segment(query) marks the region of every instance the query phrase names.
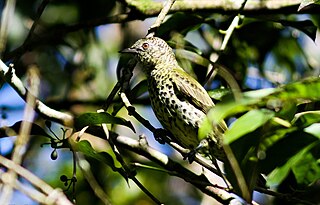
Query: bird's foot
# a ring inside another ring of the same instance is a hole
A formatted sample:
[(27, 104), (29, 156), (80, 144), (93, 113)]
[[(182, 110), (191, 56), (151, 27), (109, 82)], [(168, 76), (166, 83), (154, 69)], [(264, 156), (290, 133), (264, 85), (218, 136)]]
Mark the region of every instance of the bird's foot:
[(157, 129), (155, 129), (153, 133), (156, 141), (157, 141), (161, 144), (165, 144), (165, 138), (168, 134), (168, 131), (164, 130), (166, 129), (159, 128)]
[(205, 139), (203, 139), (196, 148), (192, 149), (190, 152), (185, 155), (183, 159), (186, 160), (187, 158), (190, 164), (195, 160), (195, 158), (196, 154), (201, 150), (206, 147), (208, 147), (208, 141)]
[(197, 155), (197, 151), (198, 150), (194, 149), (192, 150), (184, 156), (183, 160), (189, 160), (187, 161), (191, 164), (195, 159), (196, 153)]

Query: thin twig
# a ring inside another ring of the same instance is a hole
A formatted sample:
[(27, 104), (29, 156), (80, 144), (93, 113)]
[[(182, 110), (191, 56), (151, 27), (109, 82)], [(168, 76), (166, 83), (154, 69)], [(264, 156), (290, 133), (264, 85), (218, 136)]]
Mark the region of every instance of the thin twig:
[[(106, 124), (102, 122), (101, 126), (111, 147), (113, 151), (116, 156), (116, 158), (120, 163), (124, 169), (126, 173), (128, 178), (132, 180), (140, 189), (141, 190), (157, 204), (160, 205), (164, 204), (162, 203), (145, 187), (143, 185), (135, 176), (135, 175), (133, 172), (124, 160), (120, 152), (120, 149), (118, 149), (117, 145), (115, 145), (112, 138), (110, 138), (110, 134)], [(103, 112), (104, 110), (100, 109), (102, 110), (98, 110), (97, 112)]]
[[(25, 106), (24, 113), (23, 121), (21, 125), (19, 133), (15, 142), (15, 146), (13, 150), (12, 161), (17, 164), (22, 164), (22, 159), (27, 150), (27, 148), (30, 136), (29, 135), (31, 128), (33, 119), (35, 114), (33, 110), (35, 106), (35, 97), (29, 92), (26, 97), (26, 101), (27, 105)], [(12, 170), (9, 169), (7, 173), (8, 177), (11, 181), (3, 187), (2, 196), (1, 194), (0, 200), (3, 204), (7, 204), (10, 202), (13, 191), (11, 186), (17, 178), (16, 173)], [(37, 69), (36, 67), (31, 67), (28, 71), (29, 76), (30, 88), (31, 92), (37, 95), (39, 90), (40, 82)]]
[(13, 171), (27, 180), (34, 186), (38, 189), (45, 193), (47, 197), (46, 202), (47, 200), (47, 204), (54, 204), (54, 203), (58, 205), (72, 205), (72, 203), (71, 203), (60, 189), (54, 189), (45, 182), (29, 171), (21, 166), (4, 157), (0, 155), (0, 164), (8, 169), (15, 170)]
[[(27, 196), (28, 196), (38, 203), (44, 204), (46, 201), (46, 195), (35, 189), (32, 189), (24, 184), (18, 181), (16, 178), (13, 180), (10, 179), (11, 176), (8, 176), (8, 173), (3, 172), (5, 171), (0, 170), (0, 181), (3, 182), (4, 185), (8, 186), (8, 185), (17, 190), (18, 190)], [(6, 201), (1, 201), (2, 204), (6, 204)]]
[(273, 196), (286, 201), (289, 202), (294, 202), (295, 204), (299, 204), (314, 205), (315, 203), (309, 201), (303, 200), (300, 199), (295, 197), (291, 194), (286, 194), (277, 192), (267, 189), (259, 187), (257, 187), (256, 186), (255, 191), (272, 196)]
[[(26, 101), (28, 95), (33, 96), (24, 86), (21, 80), (16, 76), (15, 71), (13, 67), (7, 67), (0, 59), (0, 77), (4, 79), (22, 98)], [(35, 97), (35, 109), (36, 111), (47, 119), (54, 120), (52, 121), (58, 122), (66, 126), (72, 126), (73, 124), (73, 116), (69, 114), (57, 111), (45, 105), (45, 104)]]
[(12, 22), (12, 17), (14, 13), (16, 1), (14, 0), (7, 0), (4, 7), (1, 18), (0, 31), (0, 57), (2, 56), (2, 52), (3, 52), (6, 46), (7, 38), (8, 34), (8, 30), (10, 23), (10, 18)]
[(167, 0), (164, 6), (158, 16), (156, 20), (153, 25), (149, 28), (148, 33), (146, 37), (148, 38), (149, 37), (153, 37), (155, 35), (156, 31), (160, 26), (161, 25), (173, 4), (174, 4), (175, 0)]
[(91, 187), (91, 188), (97, 197), (106, 205), (111, 205), (110, 198), (104, 191), (102, 187), (99, 184), (91, 170), (90, 165), (90, 163), (79, 153), (77, 153), (77, 163), (83, 174), (85, 178)]
[[(135, 140), (131, 138), (123, 136), (117, 136), (115, 142), (125, 148), (146, 157), (147, 158), (163, 167), (165, 169), (169, 171), (168, 173), (179, 177), (192, 184), (206, 194), (213, 197), (221, 203), (226, 204), (234, 198), (231, 194), (222, 187), (217, 186), (210, 183), (207, 178), (203, 175), (197, 175), (189, 170), (185, 168), (179, 163), (172, 160), (166, 155), (154, 149), (147, 144), (145, 138), (140, 138), (139, 140)], [(239, 200), (237, 204), (242, 204)]]
[(237, 28), (239, 26), (239, 22), (241, 18), (242, 18), (240, 14), (236, 16), (235, 16), (232, 22), (226, 31), (224, 31), (220, 30), (221, 33), (225, 34), (225, 36), (223, 40), (222, 44), (220, 48), (221, 51), (224, 51), (229, 40), (235, 28)]
[(37, 10), (37, 13), (32, 25), (29, 31), (28, 35), (25, 40), (23, 44), (23, 45), (27, 43), (32, 36), (34, 32), (36, 27), (38, 24), (38, 22), (43, 12), (47, 5), (50, 1), (51, 0), (43, 0), (39, 6)]
[[(153, 126), (149, 121), (145, 119), (138, 113), (137, 113), (135, 109), (131, 104), (125, 93), (120, 93), (120, 97), (128, 111), (129, 115), (132, 115), (136, 119), (143, 125), (148, 129), (149, 129), (155, 136), (158, 129)], [(206, 168), (215, 174), (219, 176), (219, 172), (215, 169), (209, 161), (197, 153), (195, 156), (195, 161), (202, 166)], [(182, 147), (176, 143), (172, 142), (172, 141), (169, 136), (165, 135), (161, 136), (166, 143), (167, 143), (184, 156), (189, 153), (190, 153), (190, 150)]]

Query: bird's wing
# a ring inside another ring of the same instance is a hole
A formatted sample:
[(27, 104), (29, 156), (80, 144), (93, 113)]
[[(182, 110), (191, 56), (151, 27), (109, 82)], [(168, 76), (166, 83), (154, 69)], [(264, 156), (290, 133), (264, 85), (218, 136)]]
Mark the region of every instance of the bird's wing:
[(177, 91), (176, 95), (179, 97), (184, 99), (188, 101), (197, 108), (201, 110), (205, 113), (207, 113), (209, 109), (213, 107), (215, 105), (214, 104), (207, 92), (200, 83), (199, 83), (192, 77), (186, 73), (186, 72), (179, 68), (175, 69), (174, 70), (173, 75), (173, 80), (174, 84), (176, 87)]

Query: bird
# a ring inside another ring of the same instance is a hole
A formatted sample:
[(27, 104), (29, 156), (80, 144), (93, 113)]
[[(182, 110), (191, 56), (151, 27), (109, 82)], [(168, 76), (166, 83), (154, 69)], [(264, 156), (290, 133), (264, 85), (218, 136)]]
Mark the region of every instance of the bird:
[(207, 92), (201, 84), (191, 76), (179, 65), (172, 48), (162, 39), (158, 37), (146, 37), (138, 40), (130, 47), (119, 52), (124, 53), (129, 53), (134, 55), (138, 62), (142, 65), (142, 69), (147, 78), (148, 90), (152, 108), (157, 118), (165, 129), (171, 133), (172, 140), (185, 148), (198, 151), (202, 149), (209, 150), (213, 157), (225, 162), (226, 156), (223, 149), (223, 133), (227, 130), (227, 125), (223, 120), (216, 125), (206, 138), (199, 140), (198, 135), (198, 131), (209, 110), (215, 105)]

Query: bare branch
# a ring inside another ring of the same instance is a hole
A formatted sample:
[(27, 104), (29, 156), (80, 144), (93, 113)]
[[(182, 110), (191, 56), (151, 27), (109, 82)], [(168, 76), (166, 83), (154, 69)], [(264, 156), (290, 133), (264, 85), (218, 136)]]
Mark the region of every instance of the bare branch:
[(88, 183), (91, 187), (97, 197), (106, 205), (111, 205), (110, 198), (104, 191), (102, 187), (99, 184), (91, 170), (90, 165), (90, 163), (84, 158), (82, 154), (78, 153), (77, 154), (77, 163), (82, 172)]
[(38, 99), (25, 88), (21, 80), (16, 76), (15, 71), (13, 67), (7, 67), (0, 59), (0, 74), (1, 78), (2, 78), (13, 87), (16, 92), (26, 101), (28, 95), (32, 96), (35, 100), (35, 110), (40, 114), (46, 118), (60, 123), (66, 126), (72, 126), (73, 124), (73, 116), (69, 114), (57, 111), (47, 106)]
[(167, 0), (164, 6), (158, 16), (156, 20), (153, 25), (149, 28), (148, 33), (146, 37), (153, 37), (155, 35), (157, 28), (159, 28), (161, 24), (164, 20), (166, 16), (170, 10), (170, 9), (174, 3), (176, 1), (174, 0)]
[(131, 138), (123, 136), (117, 136), (115, 142), (121, 146), (127, 149), (144, 156), (152, 161), (157, 163), (164, 168), (169, 171), (169, 173), (179, 177), (192, 184), (199, 189), (208, 195), (211, 196), (217, 200), (222, 203), (227, 204), (231, 201), (236, 202), (239, 204), (243, 204), (239, 200), (235, 199), (230, 193), (223, 188), (217, 186), (210, 183), (207, 178), (203, 175), (197, 175), (184, 167), (180, 164), (172, 160), (166, 155), (156, 150), (149, 146), (144, 138), (140, 138), (140, 140), (135, 140)]
[[(60, 189), (54, 189), (42, 180), (32, 173), (26, 169), (21, 166), (16, 164), (12, 161), (0, 155), (0, 164), (9, 169), (13, 170), (13, 171), (27, 180), (33, 185), (44, 193), (45, 193), (46, 197), (46, 204), (71, 205), (73, 205), (72, 204), (63, 193)], [(5, 179), (3, 183), (8, 183)]]
[[(242, 1), (229, 1), (221, 0), (209, 1), (197, 0), (199, 1), (191, 0), (180, 0), (175, 3), (170, 10), (170, 13), (180, 11), (188, 12), (191, 11), (195, 12), (200, 11), (208, 11), (216, 13), (237, 13), (242, 6)], [(297, 9), (302, 0), (266, 0), (262, 1), (248, 0), (245, 6), (242, 11), (243, 14), (252, 14), (281, 13), (285, 10), (291, 13), (298, 13)], [(153, 1), (126, 0), (127, 6), (134, 8), (142, 14), (149, 16), (153, 15), (157, 15), (162, 9), (162, 3)], [(309, 10), (308, 12), (317, 12)]]
[(3, 51), (6, 46), (8, 30), (10, 23), (10, 18), (12, 21), (12, 17), (15, 9), (15, 5), (16, 1), (14, 0), (7, 0), (4, 7), (1, 18), (0, 31), (0, 57)]
[[(32, 123), (29, 121), (32, 121), (34, 117), (34, 113), (33, 109), (35, 105), (35, 100), (34, 96), (33, 96), (28, 93), (26, 98), (27, 106), (25, 106), (23, 119), (26, 119), (22, 122), (19, 133), (15, 142), (15, 146), (13, 151), (12, 158), (13, 162), (17, 164), (21, 164), (24, 155), (26, 151), (30, 136), (29, 135), (31, 128)], [(17, 177), (15, 172), (13, 170), (9, 169), (6, 174), (7, 174), (8, 182), (3, 188), (2, 194), (0, 200), (3, 204), (7, 204), (10, 202), (13, 190), (11, 185), (13, 184)], [(28, 71), (28, 76), (30, 84), (30, 88), (31, 92), (37, 95), (38, 93), (40, 81), (37, 71), (36, 67), (31, 67)]]

